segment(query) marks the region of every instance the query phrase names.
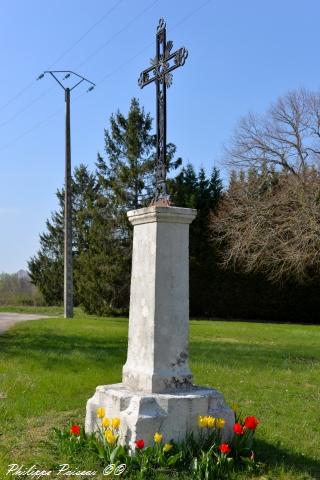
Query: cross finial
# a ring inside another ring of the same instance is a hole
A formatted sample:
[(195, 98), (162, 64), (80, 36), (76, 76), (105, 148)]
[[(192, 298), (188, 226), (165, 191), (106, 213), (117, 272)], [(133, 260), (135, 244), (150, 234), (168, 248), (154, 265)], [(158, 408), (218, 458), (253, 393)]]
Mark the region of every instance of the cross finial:
[(166, 23), (164, 19), (160, 18), (157, 28), (156, 39), (156, 55), (151, 61), (151, 66), (142, 72), (138, 80), (138, 84), (142, 88), (150, 83), (155, 82), (156, 86), (157, 106), (157, 148), (156, 171), (156, 191), (153, 203), (169, 204), (169, 199), (166, 186), (167, 158), (166, 151), (166, 88), (171, 86), (173, 78), (171, 72), (177, 68), (183, 66), (188, 55), (188, 51), (183, 47), (172, 53), (173, 41), (166, 41)]
[(166, 24), (165, 20), (161, 17), (159, 20), (158, 26), (157, 29), (157, 33), (158, 33), (162, 30), (166, 28)]

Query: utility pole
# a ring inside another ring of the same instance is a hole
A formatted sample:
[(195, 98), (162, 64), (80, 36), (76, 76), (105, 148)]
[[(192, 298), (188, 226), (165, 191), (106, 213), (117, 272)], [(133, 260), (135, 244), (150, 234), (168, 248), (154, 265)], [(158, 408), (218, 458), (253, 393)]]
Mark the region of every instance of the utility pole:
[(64, 318), (73, 318), (73, 270), (72, 247), (72, 188), (71, 165), (71, 142), (70, 119), (70, 89), (66, 87), (65, 94), (66, 109), (65, 128), (65, 204), (64, 227), (64, 305)]
[[(39, 79), (43, 78), (45, 74), (50, 74), (63, 89), (64, 90), (66, 107), (65, 116), (65, 191), (64, 214), (64, 318), (73, 318), (73, 268), (72, 245), (72, 187), (71, 164), (71, 139), (70, 116), (70, 92), (83, 82), (88, 82), (90, 86), (87, 91), (91, 91), (95, 86), (95, 84), (89, 80), (71, 71), (46, 71), (37, 78)], [(77, 82), (71, 88), (65, 87), (62, 82), (72, 76), (77, 77)], [(61, 81), (57, 76), (62, 74), (65, 74)]]

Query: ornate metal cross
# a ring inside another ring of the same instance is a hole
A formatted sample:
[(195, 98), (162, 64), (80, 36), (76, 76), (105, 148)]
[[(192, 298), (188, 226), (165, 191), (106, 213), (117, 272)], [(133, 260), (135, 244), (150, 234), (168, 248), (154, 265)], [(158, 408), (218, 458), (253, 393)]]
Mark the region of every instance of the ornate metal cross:
[(156, 190), (153, 204), (158, 202), (168, 204), (169, 202), (166, 185), (167, 158), (166, 153), (166, 131), (167, 127), (166, 116), (166, 88), (171, 86), (173, 78), (171, 72), (184, 64), (189, 52), (183, 47), (171, 53), (173, 45), (172, 41), (166, 41), (166, 24), (163, 18), (161, 18), (157, 27), (156, 40), (156, 55), (154, 59), (151, 59), (151, 66), (143, 71), (140, 75), (138, 83), (141, 88), (153, 82), (157, 83), (156, 84), (157, 112), (157, 148), (156, 171)]

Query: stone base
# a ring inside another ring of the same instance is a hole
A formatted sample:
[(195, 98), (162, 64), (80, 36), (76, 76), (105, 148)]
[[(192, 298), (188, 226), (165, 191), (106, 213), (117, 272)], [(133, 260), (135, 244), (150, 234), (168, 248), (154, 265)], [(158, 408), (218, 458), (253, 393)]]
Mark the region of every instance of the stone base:
[(87, 433), (97, 431), (100, 421), (97, 417), (96, 412), (97, 407), (105, 407), (106, 417), (117, 417), (121, 418), (120, 437), (120, 443), (130, 445), (137, 439), (144, 439), (146, 445), (153, 443), (153, 436), (155, 432), (161, 432), (165, 441), (169, 442), (170, 440), (181, 441), (191, 432), (197, 433), (199, 429), (198, 424), (198, 416), (212, 415), (217, 418), (225, 418), (226, 424), (222, 431), (222, 441), (228, 441), (232, 436), (232, 427), (234, 423), (234, 412), (226, 405), (223, 395), (215, 389), (194, 386), (187, 390), (180, 390), (173, 394), (162, 394), (135, 392), (124, 388), (122, 384), (113, 384), (115, 385), (98, 386), (94, 395), (87, 403), (85, 429)]

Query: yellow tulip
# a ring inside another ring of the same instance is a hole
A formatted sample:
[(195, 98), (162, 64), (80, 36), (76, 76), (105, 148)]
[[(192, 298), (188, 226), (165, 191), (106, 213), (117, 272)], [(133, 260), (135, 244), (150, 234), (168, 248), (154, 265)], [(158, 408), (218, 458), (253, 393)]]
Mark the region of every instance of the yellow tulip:
[(118, 429), (120, 425), (120, 418), (116, 417), (112, 419), (112, 426), (114, 429)]
[(231, 406), (232, 410), (236, 413), (239, 409), (239, 405), (237, 403), (233, 403)]
[(113, 433), (111, 429), (109, 429), (105, 431), (104, 435), (106, 440), (108, 444), (112, 444), (111, 445), (115, 443), (117, 439), (117, 436)]
[(108, 428), (110, 426), (110, 422), (109, 418), (105, 417), (104, 417), (102, 421), (102, 425), (104, 428)]
[(173, 446), (172, 444), (167, 443), (163, 446), (163, 450), (164, 452), (168, 452)]
[(162, 441), (163, 435), (160, 433), (156, 432), (154, 435), (154, 440), (156, 443), (160, 443)]
[(225, 423), (225, 419), (221, 418), (217, 418), (219, 419), (216, 419), (216, 424), (217, 428), (222, 429), (224, 427)]
[(102, 407), (98, 407), (96, 411), (98, 419), (99, 418), (103, 418), (105, 415), (105, 409)]
[(207, 425), (209, 428), (213, 428), (215, 425), (215, 418), (211, 416), (208, 416), (207, 419)]
[(198, 423), (199, 427), (204, 428), (208, 427), (208, 417), (203, 416), (199, 416), (198, 419)]

